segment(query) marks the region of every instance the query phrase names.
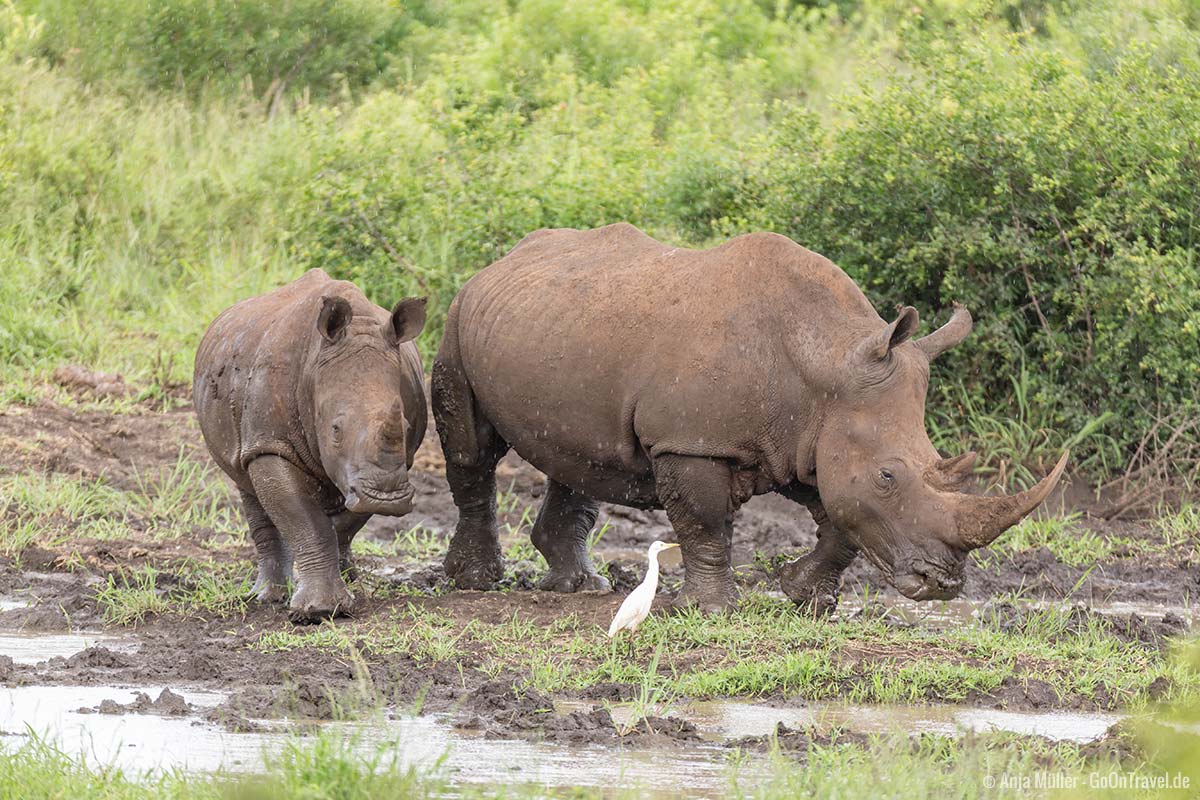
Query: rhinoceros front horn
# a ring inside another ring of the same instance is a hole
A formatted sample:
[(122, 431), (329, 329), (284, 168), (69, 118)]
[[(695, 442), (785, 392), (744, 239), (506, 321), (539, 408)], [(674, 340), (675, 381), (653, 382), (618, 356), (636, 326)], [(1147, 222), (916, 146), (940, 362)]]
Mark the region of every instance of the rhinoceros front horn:
[(405, 446), (405, 425), (403, 403), (397, 398), (390, 408), (380, 434), (384, 445), (394, 450), (399, 450)]
[(1025, 491), (1015, 495), (994, 497), (978, 497), (962, 496), (956, 515), (958, 534), (963, 546), (970, 550), (986, 546), (1040, 505), (1054, 488), (1064, 471), (1069, 455), (1067, 450), (1062, 455), (1052, 471), (1036, 485)]

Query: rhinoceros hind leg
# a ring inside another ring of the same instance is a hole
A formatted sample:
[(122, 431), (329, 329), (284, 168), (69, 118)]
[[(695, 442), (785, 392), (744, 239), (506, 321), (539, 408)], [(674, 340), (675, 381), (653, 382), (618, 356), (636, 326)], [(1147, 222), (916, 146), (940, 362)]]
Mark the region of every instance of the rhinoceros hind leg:
[(680, 543), (685, 570), (684, 586), (672, 604), (677, 608), (697, 607), (708, 614), (736, 608), (738, 595), (731, 566), (732, 522), (732, 474), (728, 463), (723, 460), (688, 456), (664, 455), (654, 458), (654, 468), (657, 493)]
[(504, 567), (499, 544), (496, 516), (495, 468), (508, 449), (508, 445), (477, 406), (473, 392), (464, 372), (458, 345), (456, 307), (452, 304), (442, 342), (431, 373), (431, 404), (446, 464), (446, 476), (460, 517), (443, 563), (447, 576), (461, 589), (490, 589), (503, 577)]
[(547, 561), (550, 570), (539, 582), (537, 588), (548, 591), (564, 592), (593, 591), (607, 592), (612, 590), (609, 581), (596, 573), (588, 552), (588, 538), (598, 516), (598, 503), (592, 499), (574, 491), (552, 479), (548, 479), (544, 499), (533, 527), (531, 538), (534, 545)]
[(459, 589), (491, 590), (504, 575), (504, 566), (499, 543), (496, 515), (496, 489), (495, 472), (496, 464), (504, 451), (481, 454), (482, 462), (470, 466), (454, 463), (447, 458), (446, 474), (455, 503), (459, 510), (459, 519), (443, 563), (447, 575)]
[(329, 518), (322, 509), (319, 500), (319, 488), (313, 479), (289, 462), (277, 456), (261, 456), (250, 463), (248, 470), (256, 495), (269, 517), (275, 524), (295, 559), (296, 585), (289, 607), (289, 616), (295, 622), (309, 622), (351, 612), (354, 600), (339, 572), (339, 554), (337, 537)]
[[(508, 446), (486, 420), (480, 420), (472, 435), (459, 437), (453, 428), (463, 424), (465, 420), (448, 418), (443, 407), (437, 419), (446, 460), (446, 475), (454, 501), (459, 511), (459, 518), (443, 564), (447, 575), (459, 589), (485, 590), (494, 588), (505, 572), (500, 548), (496, 518), (497, 506), (495, 470), (498, 462), (508, 450)], [(445, 402), (444, 390), (440, 396), (435, 383), (434, 406), (436, 414)], [(468, 422), (476, 423), (473, 415)]]
[(818, 542), (811, 552), (784, 565), (779, 571), (781, 590), (794, 601), (802, 612), (817, 617), (829, 616), (837, 609), (842, 574), (857, 556), (857, 549), (842, 532), (835, 527), (828, 517), (819, 501), (812, 498), (800, 501), (808, 507), (818, 525), (817, 533)]
[(251, 590), (252, 595), (261, 603), (284, 603), (287, 599), (287, 583), (291, 576), (291, 554), (277, 529), (268, 516), (257, 498), (252, 494), (243, 490), (241, 496), (245, 516), (249, 525), (251, 538), (255, 546), (256, 580)]

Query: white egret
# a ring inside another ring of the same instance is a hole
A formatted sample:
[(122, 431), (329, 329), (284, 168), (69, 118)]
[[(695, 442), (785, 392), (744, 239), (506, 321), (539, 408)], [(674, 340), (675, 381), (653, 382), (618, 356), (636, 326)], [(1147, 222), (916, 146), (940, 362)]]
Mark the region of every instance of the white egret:
[(628, 629), (632, 635), (648, 615), (656, 593), (659, 577), (658, 554), (665, 550), (679, 547), (678, 543), (668, 543), (655, 540), (650, 546), (648, 552), (648, 566), (645, 578), (624, 600), (618, 610), (608, 631), (609, 638), (615, 637), (620, 631)]

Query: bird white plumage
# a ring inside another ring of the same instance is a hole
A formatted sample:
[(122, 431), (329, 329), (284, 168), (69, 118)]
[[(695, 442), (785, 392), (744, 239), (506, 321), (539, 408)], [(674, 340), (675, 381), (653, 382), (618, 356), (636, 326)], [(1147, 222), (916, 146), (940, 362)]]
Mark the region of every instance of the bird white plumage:
[(627, 597), (622, 603), (617, 612), (608, 631), (610, 639), (622, 630), (628, 629), (632, 635), (648, 615), (656, 593), (659, 577), (658, 554), (664, 550), (679, 547), (677, 543), (667, 543), (655, 540), (650, 546), (648, 552), (648, 566), (645, 578)]

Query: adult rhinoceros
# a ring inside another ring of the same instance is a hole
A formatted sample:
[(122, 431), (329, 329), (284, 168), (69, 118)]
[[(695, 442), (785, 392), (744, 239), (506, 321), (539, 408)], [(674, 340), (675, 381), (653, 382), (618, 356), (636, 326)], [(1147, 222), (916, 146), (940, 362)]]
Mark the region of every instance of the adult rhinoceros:
[(510, 253), (466, 282), (449, 311), (443, 340), (433, 369), (432, 399), (449, 481), (460, 516), (444, 565), (459, 587), (486, 588), (503, 573), (495, 517), (495, 464), (510, 447), (548, 476), (546, 495), (531, 536), (550, 567), (540, 587), (560, 591), (609, 588), (590, 563), (585, 542), (597, 516), (597, 501), (665, 510), (681, 545), (687, 577), (677, 601), (710, 610), (733, 606), (737, 596), (730, 560), (732, 515), (752, 495), (776, 491), (808, 507), (820, 526), (815, 551), (783, 568), (781, 585), (792, 598), (825, 613), (833, 609), (841, 573), (860, 549), (904, 595), (916, 599), (950, 598), (960, 590), (967, 552), (986, 545), (1038, 506), (1059, 479), (1067, 455), (1039, 485), (1015, 496), (981, 497), (956, 492), (970, 474), (975, 454), (942, 459), (927, 438), (923, 422), (930, 360), (968, 335), (972, 318), (960, 307), (945, 326), (914, 341), (919, 314), (909, 306), (885, 323), (853, 281), (833, 263), (780, 235), (754, 232), (703, 252), (663, 245), (627, 223), (591, 230), (542, 230), (525, 237)]

